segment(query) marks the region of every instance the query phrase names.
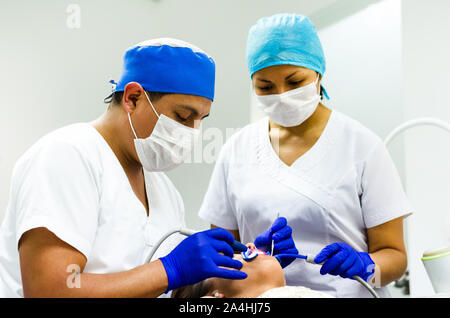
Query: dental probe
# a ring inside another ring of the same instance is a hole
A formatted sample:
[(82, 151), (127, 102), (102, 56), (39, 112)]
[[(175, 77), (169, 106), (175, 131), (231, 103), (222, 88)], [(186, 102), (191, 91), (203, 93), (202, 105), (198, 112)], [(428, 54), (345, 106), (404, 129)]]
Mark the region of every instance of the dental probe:
[[(272, 236), (271, 252), (270, 256), (271, 254), (273, 257), (274, 245), (274, 241)], [(281, 213), (277, 212), (277, 216), (276, 219), (278, 219), (279, 218), (279, 214)]]

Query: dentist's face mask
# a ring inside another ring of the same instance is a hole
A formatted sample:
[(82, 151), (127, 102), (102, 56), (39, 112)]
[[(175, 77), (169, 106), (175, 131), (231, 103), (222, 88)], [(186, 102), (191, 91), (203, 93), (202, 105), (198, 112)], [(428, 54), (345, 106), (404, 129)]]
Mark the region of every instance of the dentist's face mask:
[(167, 171), (175, 168), (185, 162), (189, 157), (199, 134), (199, 130), (185, 126), (166, 116), (164, 114), (158, 115), (146, 92), (144, 92), (153, 110), (158, 118), (157, 122), (152, 132), (148, 138), (138, 138), (131, 122), (131, 117), (128, 112), (128, 116), (131, 127), (136, 139), (134, 141), (137, 154), (140, 161), (144, 169), (150, 171)]
[(316, 80), (308, 85), (291, 90), (281, 94), (263, 95), (255, 95), (257, 106), (269, 116), (277, 124), (284, 127), (291, 127), (300, 125), (314, 113), (320, 101), (320, 95), (316, 86), (319, 78), (319, 74)]

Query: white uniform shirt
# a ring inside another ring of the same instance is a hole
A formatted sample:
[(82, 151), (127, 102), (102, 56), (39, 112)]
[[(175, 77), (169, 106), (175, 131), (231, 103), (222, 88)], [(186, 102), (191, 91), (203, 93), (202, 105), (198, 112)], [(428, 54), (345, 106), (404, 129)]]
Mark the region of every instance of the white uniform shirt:
[[(0, 232), (0, 297), (23, 297), (18, 250), (18, 243), (23, 233), (33, 228), (44, 227), (53, 232), (56, 236), (84, 254), (87, 259), (84, 273), (111, 273), (129, 270), (143, 264), (152, 247), (162, 235), (170, 229), (184, 227), (184, 211), (182, 199), (177, 191), (165, 174), (157, 172), (144, 172), (150, 212), (148, 218), (144, 206), (135, 195), (124, 171), (117, 158), (107, 143), (94, 127), (86, 123), (80, 123), (61, 128), (43, 137), (22, 156), (16, 164), (13, 172), (9, 204)], [(181, 237), (174, 235), (162, 245), (153, 259), (164, 256), (180, 241)]]
[[(273, 148), (269, 138), (269, 125), (267, 117), (245, 127), (230, 138), (222, 149), (215, 167), (206, 196), (199, 213), (200, 217), (212, 224), (231, 230), (238, 230), (243, 243), (253, 242), (255, 237), (270, 227), (278, 213), (287, 219), (293, 230), (293, 237), (300, 254), (317, 254), (323, 247), (334, 242), (345, 242), (358, 251), (369, 251), (366, 230), (399, 217), (409, 215), (411, 211), (395, 167), (382, 141), (373, 133), (354, 120), (333, 110), (326, 127), (316, 144), (290, 166), (283, 163)], [(320, 274), (320, 266), (300, 260), (296, 260), (284, 269), (287, 285), (303, 286), (339, 297), (371, 297), (367, 290), (356, 281), (337, 276)], [(391, 296), (384, 286), (377, 291), (383, 297)]]

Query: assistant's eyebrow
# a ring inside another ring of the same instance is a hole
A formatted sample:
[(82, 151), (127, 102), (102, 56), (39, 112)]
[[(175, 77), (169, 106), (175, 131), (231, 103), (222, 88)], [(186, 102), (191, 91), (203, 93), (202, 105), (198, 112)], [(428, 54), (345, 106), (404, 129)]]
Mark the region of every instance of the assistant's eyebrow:
[(294, 72), (289, 75), (284, 78), (287, 79), (288, 79), (292, 76), (298, 72), (299, 71), (296, 71)]
[(266, 82), (267, 83), (271, 83), (271, 81), (263, 79), (257, 78), (256, 79), (257, 81)]
[[(294, 71), (294, 72), (285, 77), (285, 80), (289, 79), (291, 77), (297, 73), (298, 73), (298, 71)], [(257, 81), (259, 81), (267, 83), (272, 83), (271, 81), (264, 79), (256, 78)]]

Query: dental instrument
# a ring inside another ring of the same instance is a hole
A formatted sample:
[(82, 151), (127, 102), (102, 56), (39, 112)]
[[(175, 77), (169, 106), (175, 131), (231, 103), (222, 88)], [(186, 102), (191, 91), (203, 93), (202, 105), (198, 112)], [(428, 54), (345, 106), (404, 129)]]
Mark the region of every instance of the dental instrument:
[[(325, 262), (319, 263), (315, 263), (314, 259), (316, 255), (310, 254), (305, 255), (297, 254), (279, 254), (274, 257), (277, 259), (281, 264), (281, 262), (280, 258), (285, 257), (292, 257), (306, 260), (309, 263), (319, 265), (321, 265)], [(360, 277), (356, 275), (351, 277), (354, 279), (364, 286), (371, 294), (374, 298), (380, 298), (380, 297), (372, 287), (365, 281)]]
[(260, 254), (271, 255), (269, 252), (265, 252), (265, 253), (261, 251), (257, 250), (253, 250), (249, 248), (248, 247), (247, 251), (241, 253), (242, 256), (244, 260), (249, 261), (255, 258)]
[(272, 238), (271, 249), (270, 255), (272, 255), (273, 257), (274, 245), (274, 241)]
[[(155, 253), (161, 244), (170, 236), (176, 233), (177, 233), (181, 234), (185, 236), (190, 236), (198, 232), (194, 230), (185, 228), (178, 228), (169, 231), (162, 236), (154, 246), (148, 255), (145, 261), (145, 263), (146, 263), (150, 262)], [(244, 252), (248, 250), (247, 246), (235, 240), (231, 246), (235, 252)]]
[[(430, 253), (433, 254), (438, 251), (431, 249), (433, 250), (428, 250), (423, 253), (422, 262), (426, 270), (426, 272), (435, 292), (438, 293), (442, 291), (438, 286), (443, 286), (447, 281), (447, 287), (446, 292), (450, 292), (450, 266), (442, 266), (436, 267), (433, 265), (430, 266), (430, 261), (435, 262), (435, 257), (430, 257)], [(396, 138), (401, 134), (413, 128), (421, 126), (433, 126), (441, 129), (449, 133), (450, 133), (450, 122), (444, 121), (437, 118), (429, 117), (422, 117), (409, 120), (392, 130), (385, 139), (384, 143), (387, 148), (392, 142)], [(417, 262), (416, 257), (412, 258), (411, 255), (415, 255), (415, 253), (408, 253), (408, 264), (412, 264)], [(407, 235), (412, 230), (407, 229), (410, 225), (406, 224), (406, 231)], [(408, 248), (411, 243), (406, 240), (406, 245)], [(414, 295), (414, 291), (412, 288), (410, 294)], [(440, 257), (448, 255), (444, 252)], [(446, 262), (450, 263), (448, 256)], [(450, 246), (448, 248), (450, 252)], [(445, 248), (441, 249), (445, 251)]]
[[(274, 256), (273, 255), (274, 249), (274, 241), (272, 237), (271, 247), (271, 251), (270, 255)], [(276, 219), (278, 219), (280, 214), (281, 213), (277, 212), (277, 216)]]
[[(155, 253), (162, 243), (170, 236), (176, 233), (181, 234), (185, 236), (189, 236), (198, 232), (192, 229), (182, 228), (178, 228), (167, 232), (162, 236), (154, 246), (147, 257), (145, 263), (150, 262)], [(322, 265), (324, 263), (314, 263), (315, 255), (309, 254), (305, 255), (297, 254), (279, 254), (274, 257), (281, 263), (281, 258), (283, 257), (298, 258), (303, 259), (312, 264)], [(247, 253), (253, 259), (259, 255), (256, 251), (253, 256), (253, 253), (247, 251), (251, 251), (249, 248), (240, 242), (234, 241), (232, 245), (233, 250), (237, 251), (242, 253), (244, 259), (245, 259), (244, 254)], [(356, 276), (351, 277), (361, 284), (372, 294), (374, 298), (380, 298), (380, 297), (371, 286), (360, 277), (355, 275)], [(273, 251), (272, 253), (269, 255), (273, 255)]]

